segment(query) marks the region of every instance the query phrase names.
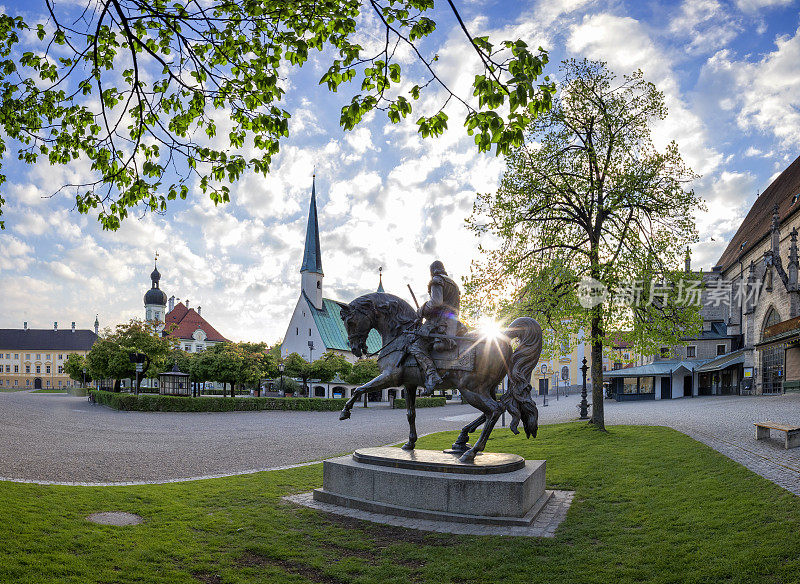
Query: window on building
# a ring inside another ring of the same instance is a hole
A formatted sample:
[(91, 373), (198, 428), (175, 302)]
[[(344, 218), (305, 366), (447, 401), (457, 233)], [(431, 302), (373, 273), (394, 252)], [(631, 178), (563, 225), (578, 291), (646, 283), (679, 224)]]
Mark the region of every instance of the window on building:
[(299, 327), (296, 327), (296, 336), (299, 336)]
[(14, 354), (14, 359), (19, 359), (19, 354)]
[(14, 380), (14, 386), (18, 386), (18, 380)]
[(696, 356), (696, 346), (687, 346), (686, 351), (687, 358), (695, 358)]
[(317, 283), (317, 289), (321, 289), (321, 281), (318, 280)]
[(14, 373), (18, 373), (19, 371), (19, 367), (20, 366), (16, 365), (14, 367)]
[(10, 354), (6, 354), (6, 359), (10, 359)]
[(63, 354), (58, 354), (58, 360), (63, 360)]
[(718, 344), (717, 347), (717, 354), (718, 356), (723, 355), (726, 353), (726, 346), (723, 344)]
[(6, 365), (5, 368), (6, 373), (10, 373), (11, 366), (10, 365)]
[(46, 382), (46, 386), (49, 387), (50, 387), (50, 380), (47, 380)]
[(28, 374), (31, 372), (30, 369), (30, 365), (26, 365), (25, 368), (25, 373)]
[(36, 354), (36, 359), (37, 361), (41, 361), (41, 354)]
[(36, 365), (36, 372), (37, 374), (41, 373), (41, 367), (40, 365)]
[(196, 352), (200, 352), (204, 351), (204, 348), (206, 348), (202, 345), (198, 345), (196, 348)]
[(667, 347), (661, 347), (660, 350), (660, 354), (661, 358), (666, 358), (668, 357), (670, 353), (670, 349)]
[(63, 366), (58, 366), (58, 373), (61, 374), (63, 373)]
[(627, 361), (628, 359), (629, 361), (630, 357), (629, 353), (624, 353), (623, 355), (623, 359)]
[(26, 354), (26, 360), (30, 360), (31, 356), (31, 354)]
[(186, 352), (191, 352), (191, 345), (186, 344), (184, 348)]
[(311, 330), (309, 327), (309, 336), (311, 336)]
[(50, 374), (51, 367), (48, 364), (46, 367), (46, 373), (49, 374)]
[(47, 361), (51, 360), (51, 354), (46, 354), (46, 360), (49, 360)]
[(30, 379), (26, 379), (26, 386), (30, 386)]
[(62, 386), (62, 381), (59, 380), (58, 383), (58, 387), (61, 388)]

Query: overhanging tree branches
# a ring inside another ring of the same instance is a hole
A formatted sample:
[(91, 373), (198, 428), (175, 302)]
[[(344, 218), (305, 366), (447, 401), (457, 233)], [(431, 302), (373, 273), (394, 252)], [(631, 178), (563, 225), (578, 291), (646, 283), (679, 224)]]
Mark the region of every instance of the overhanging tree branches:
[[(448, 3), (480, 63), (472, 85), (473, 98), (456, 94), (438, 73), (436, 54), (428, 55), (420, 46), (436, 29), (436, 22), (427, 15), (433, 8), (433, 0), (193, 0), (175, 4), (162, 0), (102, 0), (89, 2), (76, 19), (66, 5), (44, 0), (50, 20), (31, 26), (20, 17), (0, 15), (0, 155), (14, 142), (20, 159), (29, 164), (45, 158), (52, 164), (68, 164), (78, 159), (89, 160), (92, 178), (81, 184), (64, 185), (75, 189), (76, 207), (82, 214), (95, 210), (104, 229), (116, 229), (134, 206), (162, 213), (170, 200), (186, 197), (191, 179), (218, 204), (230, 200), (229, 183), (237, 180), (248, 169), (265, 175), (289, 130), (285, 96), (285, 72), (307, 63), (311, 51), (328, 51), (334, 58), (319, 82), (333, 91), (360, 79), (359, 90), (341, 110), (340, 126), (351, 130), (372, 110), (382, 110), (394, 124), (411, 114), (413, 101), (432, 88), (443, 92), (437, 111), (418, 117), (418, 132), (423, 136), (439, 136), (447, 126), (446, 104), (454, 100), (463, 106), (467, 131), (474, 135), (478, 149), (503, 154), (522, 143), (526, 126), (549, 107), (554, 87), (546, 77), (537, 84), (548, 58), (544, 51), (531, 52), (521, 39), (493, 45), (487, 37), (471, 35), (452, 1)], [(382, 44), (370, 54), (357, 42), (359, 18), (365, 10), (376, 16)], [(402, 71), (396, 55), (400, 47), (410, 50), (425, 73), (423, 81), (410, 87), (402, 85)], [(19, 38), (35, 30), (38, 46)], [(216, 137), (225, 121), (227, 136)]]

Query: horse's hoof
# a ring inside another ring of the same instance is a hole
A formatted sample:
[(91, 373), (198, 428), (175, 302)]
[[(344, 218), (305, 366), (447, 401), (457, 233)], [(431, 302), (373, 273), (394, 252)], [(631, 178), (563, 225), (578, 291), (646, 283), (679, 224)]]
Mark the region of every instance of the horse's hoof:
[(474, 461), (476, 454), (472, 451), (470, 450), (466, 452), (459, 458), (460, 462), (465, 463), (471, 463)]
[(409, 442), (408, 442), (400, 448), (407, 451), (414, 450), (415, 446), (415, 443)]
[(464, 453), (472, 447), (469, 443), (463, 443), (455, 442), (450, 449), (445, 451), (446, 453), (460, 454)]
[(351, 414), (350, 413), (349, 411), (342, 411), (340, 414), (339, 420), (344, 420), (349, 419)]

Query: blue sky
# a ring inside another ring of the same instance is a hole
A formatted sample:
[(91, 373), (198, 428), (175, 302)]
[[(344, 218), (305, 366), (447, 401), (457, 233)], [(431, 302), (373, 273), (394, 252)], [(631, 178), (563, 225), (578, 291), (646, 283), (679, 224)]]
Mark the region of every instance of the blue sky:
[[(354, 132), (344, 133), (338, 126), (339, 110), (348, 93), (332, 94), (317, 85), (326, 59), (315, 56), (303, 70), (288, 75), (287, 105), (291, 112), (290, 133), (267, 179), (250, 174), (233, 186), (233, 202), (217, 208), (195, 189), (187, 201), (175, 203), (165, 215), (133, 213), (118, 232), (103, 232), (95, 218), (74, 212), (74, 201), (62, 194), (47, 199), (60, 185), (86, 175), (86, 165), (26, 167), (5, 156), (5, 231), (0, 234), (0, 327), (51, 327), (54, 321), (89, 328), (98, 313), (102, 327), (143, 315), (142, 300), (157, 249), (164, 292), (203, 307), (203, 315), (222, 333), (231, 339), (276, 341), (283, 335), (299, 291), (299, 273), (313, 167), (316, 171), (326, 297), (347, 301), (376, 287), (378, 266), (383, 266), (386, 290), (407, 297), (407, 282), (422, 292), (431, 260), (440, 258), (456, 278), (467, 274), (479, 241), (463, 227), (477, 192), (494, 191), (504, 168), (503, 161), (492, 154), (478, 154), (460, 124), (464, 113), (453, 108), (448, 133), (436, 140), (418, 138), (413, 120), (393, 126), (381, 114), (370, 118)], [(701, 239), (693, 251), (693, 264), (708, 269), (713, 265), (756, 197), (800, 152), (800, 2), (781, 0), (687, 0), (683, 2), (644, 2), (553, 0), (545, 2), (457, 2), (471, 29), (494, 39), (520, 38), (551, 51), (547, 72), (556, 77), (558, 61), (568, 57), (603, 59), (620, 75), (638, 68), (665, 93), (670, 115), (653, 130), (659, 146), (676, 139), (685, 161), (702, 177), (693, 185), (709, 208), (696, 216)], [(425, 49), (439, 53), (440, 74), (464, 94), (476, 69), (452, 16), (442, 8), (435, 12), (440, 31), (426, 41)], [(4, 4), (5, 11), (35, 21), (45, 7), (31, 1)], [(420, 113), (439, 96), (422, 99)]]

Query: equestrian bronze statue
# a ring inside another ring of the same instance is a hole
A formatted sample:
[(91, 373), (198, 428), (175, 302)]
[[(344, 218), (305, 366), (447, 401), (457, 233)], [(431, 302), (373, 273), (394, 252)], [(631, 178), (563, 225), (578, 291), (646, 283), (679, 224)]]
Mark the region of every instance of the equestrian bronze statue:
[[(484, 448), (494, 426), (503, 412), (507, 410), (512, 416), (510, 428), (516, 435), (520, 421), (528, 437), (536, 436), (538, 425), (538, 411), (531, 395), (530, 376), (538, 361), (542, 347), (541, 327), (533, 318), (517, 317), (499, 337), (482, 336), (478, 331), (459, 330), (459, 336), (423, 331), (417, 313), (406, 301), (394, 295), (377, 292), (362, 296), (341, 308), (341, 317), (347, 330), (349, 347), (357, 358), (367, 354), (366, 338), (373, 327), (382, 337), (382, 347), (376, 356), (381, 372), (376, 378), (356, 388), (340, 414), (340, 420), (348, 419), (354, 403), (366, 392), (392, 387), (405, 387), (409, 439), (402, 449), (413, 450), (417, 439), (415, 424), (415, 403), (417, 388), (426, 384), (426, 371), (419, 367), (412, 348), (422, 333), (434, 339), (447, 340), (446, 350), (438, 353), (435, 346), (431, 353), (440, 380), (434, 389), (459, 389), (464, 400), (482, 412), (481, 416), (463, 428), (453, 446), (454, 451), (463, 453), (459, 460), (470, 463)], [(495, 389), (507, 374), (509, 379), (508, 390), (498, 401)], [(469, 433), (474, 431), (484, 423), (483, 431), (474, 446), (468, 448)], [(514, 350), (511, 344), (514, 338), (520, 342)]]

